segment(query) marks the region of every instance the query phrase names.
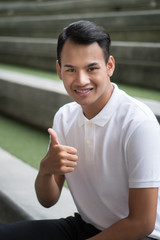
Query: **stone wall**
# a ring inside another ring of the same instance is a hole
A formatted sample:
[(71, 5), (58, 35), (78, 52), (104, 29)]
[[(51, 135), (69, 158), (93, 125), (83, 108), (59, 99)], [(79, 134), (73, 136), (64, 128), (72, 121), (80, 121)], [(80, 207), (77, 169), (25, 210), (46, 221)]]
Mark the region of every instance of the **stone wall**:
[(68, 23), (82, 19), (91, 20), (103, 26), (110, 33), (112, 41), (112, 52), (116, 60), (116, 71), (113, 77), (114, 81), (135, 85), (147, 88), (160, 89), (160, 2), (157, 0), (125, 0), (117, 1), (113, 0), (108, 1), (104, 0), (78, 0), (58, 1), (24, 1), (0, 2), (0, 62), (48, 70), (55, 71), (56, 51), (56, 46), (57, 36)]

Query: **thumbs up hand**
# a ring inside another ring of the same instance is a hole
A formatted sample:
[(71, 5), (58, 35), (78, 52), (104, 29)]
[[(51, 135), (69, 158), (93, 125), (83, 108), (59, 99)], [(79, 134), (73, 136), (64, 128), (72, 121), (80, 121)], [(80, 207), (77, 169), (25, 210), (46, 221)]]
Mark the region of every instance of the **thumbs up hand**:
[(78, 158), (77, 154), (77, 150), (75, 148), (68, 146), (60, 145), (58, 141), (58, 138), (56, 133), (53, 129), (49, 128), (48, 131), (49, 135), (50, 133), (51, 139), (49, 149), (47, 155), (42, 159), (41, 166), (41, 171), (43, 170), (44, 174), (51, 175), (51, 174), (58, 175), (63, 175), (66, 173), (68, 173), (74, 171), (75, 166), (76, 168)]
[(48, 129), (48, 133), (49, 133), (51, 137), (51, 141), (50, 145), (59, 145), (58, 138), (56, 132), (51, 128)]

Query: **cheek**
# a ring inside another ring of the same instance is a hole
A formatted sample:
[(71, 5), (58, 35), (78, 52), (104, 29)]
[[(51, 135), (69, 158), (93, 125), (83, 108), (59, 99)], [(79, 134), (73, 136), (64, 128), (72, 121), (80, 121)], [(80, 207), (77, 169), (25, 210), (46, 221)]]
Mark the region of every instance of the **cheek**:
[(67, 91), (68, 93), (70, 91), (72, 84), (72, 80), (71, 82), (70, 78), (64, 77), (63, 80), (63, 84), (65, 88)]
[(93, 81), (96, 86), (99, 87), (103, 88), (104, 87), (107, 85), (107, 76), (105, 74), (101, 74), (101, 75), (94, 76), (94, 77)]

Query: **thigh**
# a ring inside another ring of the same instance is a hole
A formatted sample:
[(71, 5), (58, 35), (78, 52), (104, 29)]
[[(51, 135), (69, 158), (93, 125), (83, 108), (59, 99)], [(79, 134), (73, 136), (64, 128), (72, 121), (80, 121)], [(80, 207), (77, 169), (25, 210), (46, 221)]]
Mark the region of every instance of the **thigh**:
[(26, 221), (18, 222), (7, 224), (1, 224), (0, 227), (0, 239), (7, 240), (16, 240), (20, 239), (27, 240), (36, 240), (34, 239), (43, 240), (70, 240), (75, 239), (74, 236), (75, 235), (74, 230), (68, 222), (64, 219), (61, 219), (57, 220), (44, 220)]
[(82, 240), (87, 239), (99, 233), (100, 231), (90, 224), (88, 224), (82, 220), (82, 219), (80, 215), (76, 213), (74, 217), (71, 216), (66, 218), (62, 218), (57, 220), (46, 220), (26, 221), (18, 222), (7, 224), (1, 224), (0, 227), (0, 239), (7, 240), (17, 240), (21, 239), (26, 240), (37, 240), (35, 239), (42, 240)]

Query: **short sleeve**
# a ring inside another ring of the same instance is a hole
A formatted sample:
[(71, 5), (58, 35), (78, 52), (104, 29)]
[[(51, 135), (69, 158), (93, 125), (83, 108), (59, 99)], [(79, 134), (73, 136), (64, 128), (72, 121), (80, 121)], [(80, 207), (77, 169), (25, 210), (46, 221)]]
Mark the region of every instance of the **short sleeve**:
[(127, 146), (126, 152), (128, 168), (129, 187), (132, 188), (139, 188), (156, 187), (160, 187), (160, 128), (159, 124), (153, 121), (147, 121), (145, 122), (144, 122), (138, 127), (136, 129), (132, 134), (129, 139)]

